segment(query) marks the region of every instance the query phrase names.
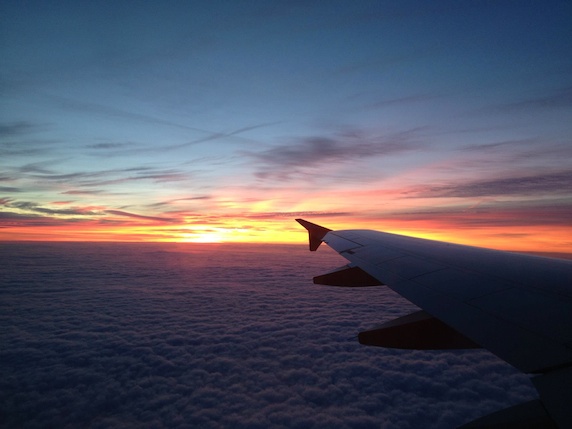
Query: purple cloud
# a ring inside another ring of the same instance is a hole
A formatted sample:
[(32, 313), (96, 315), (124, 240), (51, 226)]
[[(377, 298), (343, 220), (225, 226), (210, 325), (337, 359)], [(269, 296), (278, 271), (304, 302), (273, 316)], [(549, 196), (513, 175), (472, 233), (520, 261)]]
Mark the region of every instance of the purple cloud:
[(26, 170), (23, 172), (37, 172), (42, 174), (31, 174), (30, 176), (36, 179), (52, 182), (63, 182), (78, 187), (93, 187), (120, 184), (128, 182), (148, 180), (157, 183), (180, 181), (190, 178), (188, 172), (175, 169), (158, 169), (151, 167), (135, 167), (120, 169), (92, 171), (82, 171), (59, 174), (38, 167), (34, 166), (25, 166)]
[(62, 194), (75, 195), (96, 195), (105, 193), (105, 191), (103, 190), (67, 190), (69, 191), (64, 191), (60, 193)]
[(174, 222), (179, 221), (176, 219), (161, 217), (149, 216), (136, 214), (119, 210), (105, 210), (105, 213), (113, 214), (115, 215), (133, 218), (163, 222)]
[(303, 212), (268, 212), (248, 213), (244, 213), (242, 217), (250, 219), (258, 219), (281, 218), (291, 218), (291, 219), (299, 217), (332, 217), (351, 216), (354, 214), (347, 212), (331, 212), (323, 211), (325, 212), (315, 211), (305, 211)]
[(15, 122), (7, 123), (0, 124), (0, 138), (12, 137), (30, 133), (37, 130), (37, 126), (29, 122), (24, 121)]
[(413, 190), (415, 196), (420, 197), (432, 198), (451, 197), (481, 197), (507, 195), (523, 195), (527, 196), (536, 195), (567, 195), (572, 187), (572, 171), (561, 171), (557, 172), (539, 173), (533, 175), (523, 175), (485, 180), (478, 180), (444, 185), (428, 186), (421, 187)]
[(87, 146), (90, 148), (97, 149), (122, 149), (127, 148), (134, 145), (136, 143), (126, 142), (106, 142), (104, 143), (99, 143)]
[(510, 111), (515, 110), (534, 108), (532, 109), (547, 109), (568, 108), (572, 107), (572, 86), (570, 86), (553, 93), (530, 98), (515, 102), (498, 106), (499, 109)]
[(325, 163), (332, 164), (342, 164), (370, 157), (394, 155), (420, 148), (415, 141), (416, 130), (405, 132), (383, 137), (368, 136), (360, 132), (350, 132), (333, 137), (313, 137), (289, 144), (276, 146), (261, 152), (245, 152), (259, 165), (255, 175), (262, 179), (277, 179), (284, 180), (304, 173)]
[(98, 211), (88, 210), (77, 208), (55, 209), (40, 206), (39, 204), (33, 202), (23, 201), (17, 201), (13, 202), (9, 201), (4, 205), (11, 208), (15, 208), (23, 210), (34, 213), (39, 213), (43, 215), (60, 215), (83, 216), (95, 216), (103, 214)]
[(0, 192), (13, 193), (22, 192), (22, 189), (16, 187), (0, 186)]
[[(441, 207), (380, 213), (379, 218), (388, 220), (411, 221), (415, 222), (424, 221), (437, 225), (441, 223), (450, 227), (459, 228), (508, 227), (529, 227), (538, 226), (567, 227), (572, 224), (572, 202), (565, 200), (555, 200), (527, 201), (512, 203), (500, 201), (484, 201), (471, 207), (465, 205)], [(499, 232), (494, 233), (500, 236), (514, 236), (510, 233), (503, 234)], [(529, 235), (523, 234), (522, 237)]]

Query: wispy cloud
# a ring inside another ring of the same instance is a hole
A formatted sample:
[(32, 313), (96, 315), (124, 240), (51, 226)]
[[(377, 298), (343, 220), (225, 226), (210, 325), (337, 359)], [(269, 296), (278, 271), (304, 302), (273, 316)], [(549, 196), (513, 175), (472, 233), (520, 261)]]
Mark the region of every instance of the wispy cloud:
[[(162, 224), (178, 222), (182, 222), (180, 218), (138, 214), (122, 210), (114, 209), (103, 206), (70, 206), (73, 202), (66, 201), (54, 202), (42, 205), (34, 202), (26, 201), (16, 201), (10, 198), (2, 198), (0, 204), (5, 208), (0, 210), (0, 217), (4, 226), (16, 221), (18, 225), (35, 226), (59, 225), (80, 220), (102, 222), (113, 222), (119, 224), (133, 224), (133, 221), (151, 221), (155, 224), (158, 222)], [(62, 209), (62, 205), (67, 206)], [(124, 221), (120, 220), (123, 217)]]
[(175, 203), (187, 201), (194, 201), (207, 200), (212, 198), (211, 196), (207, 195), (201, 195), (203, 196), (189, 197), (177, 198), (159, 202), (148, 204), (146, 205), (149, 207), (156, 207), (169, 206), (174, 204)]
[(22, 189), (15, 187), (0, 186), (0, 192), (14, 193), (21, 192), (22, 192)]
[(106, 191), (102, 190), (92, 189), (94, 190), (71, 190), (60, 192), (61, 194), (72, 195), (98, 195), (106, 193)]
[(394, 98), (386, 98), (378, 100), (368, 105), (368, 107), (373, 108), (383, 108), (395, 106), (400, 105), (407, 105), (415, 103), (420, 103), (434, 100), (440, 97), (434, 95), (426, 94), (415, 94), (406, 96)]
[(248, 213), (244, 213), (240, 216), (246, 219), (267, 219), (280, 218), (293, 219), (299, 217), (311, 217), (315, 218), (324, 217), (347, 217), (354, 216), (356, 213), (338, 211), (340, 212), (330, 211), (300, 211), (298, 212), (270, 212)]
[(45, 215), (55, 215), (78, 216), (97, 216), (103, 214), (99, 211), (95, 211), (91, 209), (78, 208), (60, 209), (54, 209), (42, 206), (37, 203), (33, 202), (23, 201), (16, 201), (12, 202), (10, 201), (3, 205), (8, 207), (18, 209), (29, 212), (35, 213), (39, 213)]
[(68, 219), (62, 219), (30, 213), (20, 213), (0, 210), (0, 228), (5, 229), (22, 226), (31, 227), (56, 227), (69, 224), (72, 221), (77, 221), (77, 219), (72, 220)]
[(45, 166), (51, 165), (55, 163), (55, 161), (41, 161), (39, 162), (29, 163), (21, 166), (16, 170), (20, 173), (38, 173), (47, 175), (54, 174), (53, 170), (46, 168)]
[(71, 173), (65, 173), (59, 174), (52, 170), (48, 170), (36, 165), (31, 165), (20, 168), (25, 168), (24, 172), (36, 172), (42, 174), (32, 174), (29, 176), (43, 181), (54, 182), (60, 182), (77, 187), (89, 187), (111, 185), (134, 181), (142, 181), (147, 180), (158, 183), (165, 182), (183, 181), (189, 178), (189, 172), (176, 169), (161, 169), (150, 167), (138, 167), (119, 169), (91, 171), (78, 171)]
[(572, 201), (565, 200), (559, 201), (552, 201), (526, 201), (515, 203), (498, 202), (484, 203), (472, 208), (464, 206), (446, 207), (438, 207), (427, 209), (401, 211), (379, 215), (384, 219), (391, 219), (410, 222), (429, 222), (435, 225), (441, 224), (451, 228), (514, 227), (567, 227), (572, 224)]
[(527, 175), (499, 178), (487, 180), (478, 180), (467, 182), (433, 186), (431, 185), (418, 187), (411, 190), (411, 196), (431, 198), (452, 197), (481, 197), (507, 195), (522, 195), (527, 196), (536, 195), (540, 196), (555, 195), (568, 195), (572, 186), (572, 171), (540, 173), (534, 175)]
[(13, 122), (0, 124), (0, 138), (5, 138), (10, 137), (17, 136), (30, 133), (38, 130), (38, 127), (34, 124), (30, 122), (24, 121), (20, 121), (18, 122)]
[(60, 141), (49, 138), (42, 134), (50, 128), (47, 124), (42, 124), (29, 121), (10, 122), (0, 123), (0, 158), (8, 159), (14, 157), (49, 155), (53, 147)]
[(0, 157), (7, 159), (7, 158), (12, 157), (44, 156), (50, 155), (51, 149), (47, 148), (45, 142), (39, 141), (29, 141), (25, 143), (20, 141), (16, 143), (8, 144), (3, 145), (0, 149)]
[(461, 151), (476, 152), (503, 152), (507, 151), (511, 153), (525, 149), (538, 149), (537, 146), (539, 142), (536, 139), (529, 138), (523, 139), (506, 140), (483, 143), (469, 145), (461, 148)]
[[(181, 144), (169, 145), (163, 145), (159, 148), (134, 149), (138, 151), (144, 151), (171, 150), (224, 138), (232, 138), (247, 141), (248, 139), (242, 139), (239, 135), (245, 132), (279, 123), (280, 122), (267, 122), (253, 125), (249, 125), (227, 132), (214, 131), (192, 126), (185, 124), (168, 120), (155, 116), (135, 112), (127, 111), (114, 107), (91, 102), (77, 100), (55, 95), (44, 95), (58, 104), (60, 108), (68, 110), (81, 111), (100, 116), (133, 121), (140, 123), (164, 126), (200, 133), (202, 136), (196, 139)], [(113, 146), (106, 146), (106, 143), (91, 146), (96, 149), (118, 149), (121, 147)]]
[(89, 187), (96, 186), (94, 187), (122, 184), (135, 181), (143, 181), (148, 180), (156, 183), (169, 182), (178, 182), (190, 179), (187, 173), (175, 170), (165, 170), (163, 171), (158, 171), (154, 173), (142, 174), (106, 180), (81, 180), (76, 183), (77, 186), (85, 187)]
[[(270, 122), (268, 123), (264, 123), (242, 127), (238, 129), (232, 131), (226, 132), (211, 132), (208, 136), (187, 142), (163, 147), (162, 150), (173, 150), (180, 149), (186, 147), (208, 142), (224, 138), (226, 139), (231, 137), (235, 138), (240, 137), (240, 134), (253, 130), (277, 124), (281, 122)], [(241, 143), (248, 142), (252, 142), (251, 140), (244, 138), (240, 138)]]
[(124, 149), (135, 145), (135, 143), (129, 142), (106, 142), (104, 143), (100, 143), (89, 145), (88, 144), (88, 148), (97, 149), (102, 149), (106, 150), (111, 149)]
[(372, 157), (393, 155), (420, 148), (415, 138), (416, 130), (386, 136), (373, 136), (360, 132), (354, 132), (337, 135), (333, 137), (321, 136), (311, 137), (289, 144), (278, 145), (261, 152), (245, 152), (247, 156), (255, 160), (257, 167), (255, 174), (260, 179), (271, 179), (286, 180), (303, 173), (322, 164), (343, 164), (358, 160)]
[(59, 107), (68, 110), (81, 111), (93, 114), (126, 120), (130, 120), (148, 124), (149, 123), (177, 128), (211, 134), (211, 132), (183, 124), (174, 122), (157, 117), (140, 113), (127, 111), (114, 107), (86, 101), (81, 101), (61, 96), (49, 94), (43, 94), (46, 98), (50, 99), (59, 105)]
[(114, 214), (114, 215), (146, 220), (150, 220), (169, 223), (179, 221), (176, 219), (162, 217), (150, 216), (141, 215), (123, 211), (121, 210), (106, 210), (105, 212), (110, 214)]
[(553, 93), (529, 98), (514, 102), (500, 105), (498, 105), (498, 109), (510, 111), (514, 110), (529, 109), (551, 109), (568, 108), (572, 107), (572, 86), (570, 86)]

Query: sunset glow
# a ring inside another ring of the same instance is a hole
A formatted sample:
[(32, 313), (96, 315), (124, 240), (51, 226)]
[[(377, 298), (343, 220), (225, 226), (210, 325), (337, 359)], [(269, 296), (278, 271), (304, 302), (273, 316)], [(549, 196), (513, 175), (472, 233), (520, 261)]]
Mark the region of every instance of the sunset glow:
[(90, 3), (10, 2), (2, 7), (1, 80), (5, 89), (0, 108), (0, 241), (129, 241), (305, 243), (307, 233), (293, 220), (298, 216), (333, 229), (372, 229), (473, 245), (511, 250), (572, 253), (572, 25), (572, 6), (567, 2), (364, 2), (247, 4), (237, 3), (140, 4), (120, 2), (106, 9)]

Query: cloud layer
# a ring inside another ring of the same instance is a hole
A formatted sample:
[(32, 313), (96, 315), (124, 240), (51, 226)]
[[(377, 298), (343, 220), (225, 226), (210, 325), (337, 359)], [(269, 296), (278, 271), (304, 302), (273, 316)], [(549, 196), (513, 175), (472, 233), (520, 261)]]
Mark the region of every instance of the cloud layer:
[(178, 427), (235, 428), (297, 427), (312, 428), (451, 428), (494, 410), (534, 397), (534, 391), (527, 378), (485, 351), (447, 352), (421, 352), (362, 347), (357, 342), (356, 333), (411, 311), (415, 308), (384, 287), (353, 290), (312, 286), (311, 277), (342, 264), (341, 257), (326, 249), (310, 254), (304, 246), (160, 244), (18, 244), (1, 248), (3, 278), (1, 306), (0, 397), (3, 424), (8, 427), (174, 428)]

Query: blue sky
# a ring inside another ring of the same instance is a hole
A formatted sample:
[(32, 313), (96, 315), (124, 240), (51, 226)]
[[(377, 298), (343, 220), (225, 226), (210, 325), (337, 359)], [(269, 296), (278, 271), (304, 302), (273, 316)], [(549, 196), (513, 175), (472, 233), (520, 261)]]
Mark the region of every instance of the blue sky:
[(5, 2), (1, 5), (2, 98), (0, 110), (0, 217), (3, 239), (145, 239), (205, 241), (297, 241), (293, 219), (299, 213), (334, 227), (365, 226), (494, 246), (570, 251), (572, 215), (572, 26), (572, 6), (566, 1), (445, 1), (173, 2)]

